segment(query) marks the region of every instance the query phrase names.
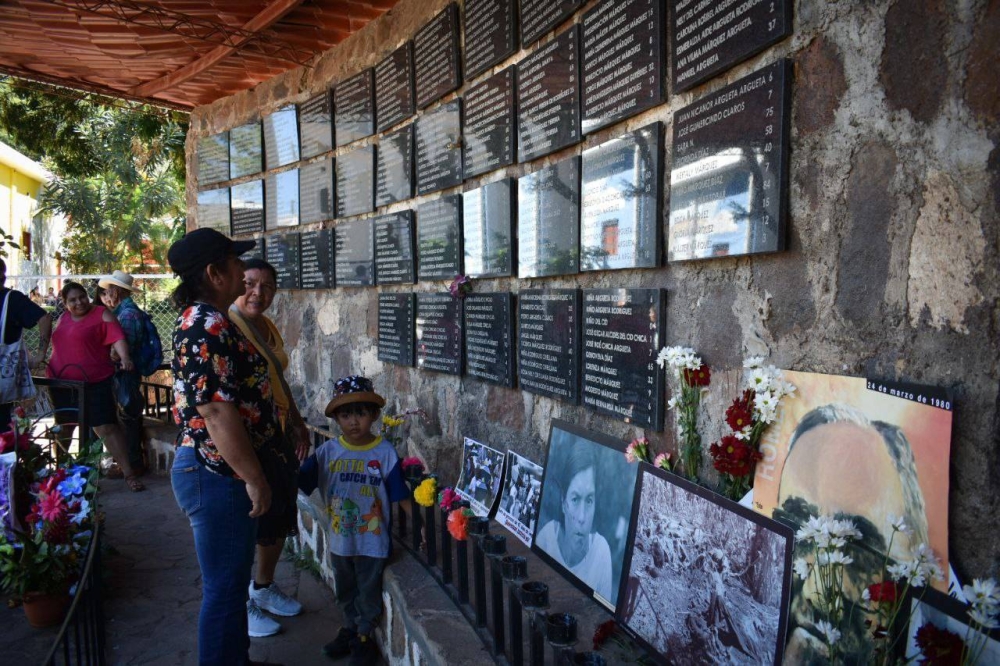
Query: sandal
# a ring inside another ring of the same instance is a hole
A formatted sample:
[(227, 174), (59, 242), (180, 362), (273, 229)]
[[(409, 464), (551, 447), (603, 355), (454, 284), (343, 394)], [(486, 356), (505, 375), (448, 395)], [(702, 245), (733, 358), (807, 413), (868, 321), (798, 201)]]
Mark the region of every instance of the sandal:
[(146, 488), (136, 475), (125, 478), (126, 483), (131, 492), (141, 492), (146, 490)]

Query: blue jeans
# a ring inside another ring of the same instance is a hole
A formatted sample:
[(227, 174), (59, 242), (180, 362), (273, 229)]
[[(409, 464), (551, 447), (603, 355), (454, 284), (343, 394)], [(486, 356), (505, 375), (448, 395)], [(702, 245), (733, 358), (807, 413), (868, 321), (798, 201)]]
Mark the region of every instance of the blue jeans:
[(202, 576), (203, 597), (200, 611), (198, 635), (199, 663), (204, 666), (242, 666), (249, 663), (248, 651), (250, 644), (247, 627), (247, 602), (254, 552), (257, 522), (248, 516), (253, 506), (243, 482), (210, 472), (197, 462), (193, 447), (178, 447), (171, 475), (173, 488), (178, 504), (190, 520), (194, 535), (195, 546)]

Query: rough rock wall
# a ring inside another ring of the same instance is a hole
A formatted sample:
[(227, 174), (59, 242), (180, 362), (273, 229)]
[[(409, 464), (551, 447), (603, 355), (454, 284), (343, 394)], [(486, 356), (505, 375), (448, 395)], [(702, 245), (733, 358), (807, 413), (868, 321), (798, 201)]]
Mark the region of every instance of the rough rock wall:
[[(951, 560), (962, 576), (997, 575), (1000, 537), (991, 527), (1000, 509), (1000, 320), (998, 266), (1000, 259), (1000, 56), (1000, 0), (899, 0), (895, 2), (796, 0), (792, 36), (731, 71), (648, 112), (588, 137), (585, 143), (539, 161), (552, 162), (654, 120), (664, 121), (668, 146), (674, 110), (782, 56), (794, 61), (788, 250), (776, 255), (682, 263), (651, 270), (619, 271), (549, 279), (479, 281), (479, 292), (545, 287), (662, 287), (667, 289), (667, 343), (693, 345), (714, 368), (712, 388), (704, 402), (702, 435), (708, 443), (722, 434), (722, 411), (737, 391), (742, 357), (765, 353), (778, 367), (948, 386), (956, 393), (951, 475)], [(643, 432), (580, 407), (481, 382), (384, 364), (377, 360), (377, 289), (342, 289), (323, 292), (282, 292), (272, 309), (292, 351), (290, 378), (298, 403), (311, 421), (319, 423), (334, 379), (350, 372), (370, 375), (393, 409), (423, 407), (431, 419), (408, 430), (408, 446), (448, 478), (457, 474), (462, 435), (543, 461), (550, 420), (563, 418), (627, 440)], [(317, 61), (314, 68), (283, 74), (253, 90), (195, 110), (188, 139), (190, 158), (199, 137), (252, 121), (286, 103), (302, 101), (340, 80), (380, 61), (448, 3), (444, 0), (402, 0), (396, 8)], [(659, 449), (675, 449), (669, 415), (666, 433), (646, 433)], [(188, 209), (194, 212), (197, 187), (194, 159), (189, 159)], [(464, 189), (526, 171), (521, 165), (488, 175)], [(416, 291), (442, 291), (447, 284), (423, 282)]]

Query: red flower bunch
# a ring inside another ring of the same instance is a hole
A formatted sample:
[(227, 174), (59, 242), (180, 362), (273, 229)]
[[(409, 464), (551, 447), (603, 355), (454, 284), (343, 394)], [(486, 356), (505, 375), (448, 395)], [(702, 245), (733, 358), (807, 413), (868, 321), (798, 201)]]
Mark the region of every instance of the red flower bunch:
[(933, 666), (950, 666), (961, 663), (964, 646), (962, 638), (957, 634), (946, 629), (941, 629), (928, 622), (918, 629), (915, 636), (915, 641), (922, 654), (921, 664)]
[(725, 435), (719, 442), (710, 445), (710, 453), (713, 458), (713, 465), (715, 469), (722, 473), (737, 477), (749, 475), (752, 471), (757, 461), (762, 458), (761, 454), (756, 450), (752, 448), (745, 442), (732, 435)]
[(446, 487), (439, 495), (439, 504), (441, 509), (447, 511), (452, 511), (457, 503), (463, 498), (451, 487)]
[(735, 432), (741, 432), (747, 427), (753, 425), (753, 404), (755, 392), (751, 389), (746, 389), (742, 396), (735, 399), (732, 405), (726, 410), (726, 421), (730, 428)]
[(614, 620), (609, 620), (598, 625), (595, 630), (593, 637), (593, 650), (599, 650), (616, 631), (616, 625)]
[(405, 477), (412, 477), (423, 475), (424, 467), (423, 463), (418, 457), (407, 457), (402, 461), (401, 466)]
[(449, 515), (447, 521), (447, 525), (449, 532), (454, 539), (460, 541), (464, 541), (468, 539), (468, 520), (472, 512), (467, 510), (460, 510), (458, 511), (452, 511)]
[(901, 592), (900, 585), (894, 581), (890, 580), (886, 580), (879, 583), (874, 583), (867, 587), (871, 602), (879, 604), (884, 603), (895, 604), (899, 597)]
[(709, 386), (711, 377), (710, 367), (706, 364), (702, 364), (695, 370), (685, 369), (682, 372), (683, 380), (688, 386), (695, 387), (702, 387)]
[(14, 451), (15, 447), (21, 451), (28, 451), (32, 442), (30, 433), (25, 432), (15, 435), (14, 430), (9, 430), (0, 434), (0, 455)]

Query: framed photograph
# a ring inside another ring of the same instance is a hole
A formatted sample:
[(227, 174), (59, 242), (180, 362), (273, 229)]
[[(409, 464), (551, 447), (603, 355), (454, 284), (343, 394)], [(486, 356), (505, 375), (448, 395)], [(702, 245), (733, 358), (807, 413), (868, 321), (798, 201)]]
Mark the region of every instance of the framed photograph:
[(543, 470), (541, 466), (509, 450), (507, 454), (507, 470), (503, 493), (500, 502), (496, 519), (526, 545), (531, 547), (538, 515)]
[(543, 476), (539, 512), (532, 548), (537, 555), (571, 582), (613, 612), (619, 589), (638, 465), (628, 463), (624, 455), (625, 443), (559, 420), (553, 420), (550, 432), (548, 455)]
[(617, 623), (646, 647), (659, 662), (674, 664), (779, 664), (782, 660), (787, 626), (794, 530), (673, 474), (644, 463), (640, 467), (632, 508), (624, 578), (617, 605)]
[(460, 477), (455, 488), (457, 493), (464, 499), (470, 501), (470, 507), (477, 516), (493, 517), (503, 481), (505, 457), (503, 453), (470, 438), (465, 438)]
[(968, 606), (953, 597), (932, 588), (921, 588), (912, 591), (908, 603), (911, 611), (905, 644), (905, 657), (917, 662), (924, 653), (923, 647), (947, 645), (960, 652), (954, 656), (953, 663), (958, 663), (962, 647), (959, 641), (964, 643), (970, 654), (977, 657), (968, 663), (975, 665), (1000, 664), (1000, 629), (987, 630), (986, 635), (970, 630), (969, 623)]

